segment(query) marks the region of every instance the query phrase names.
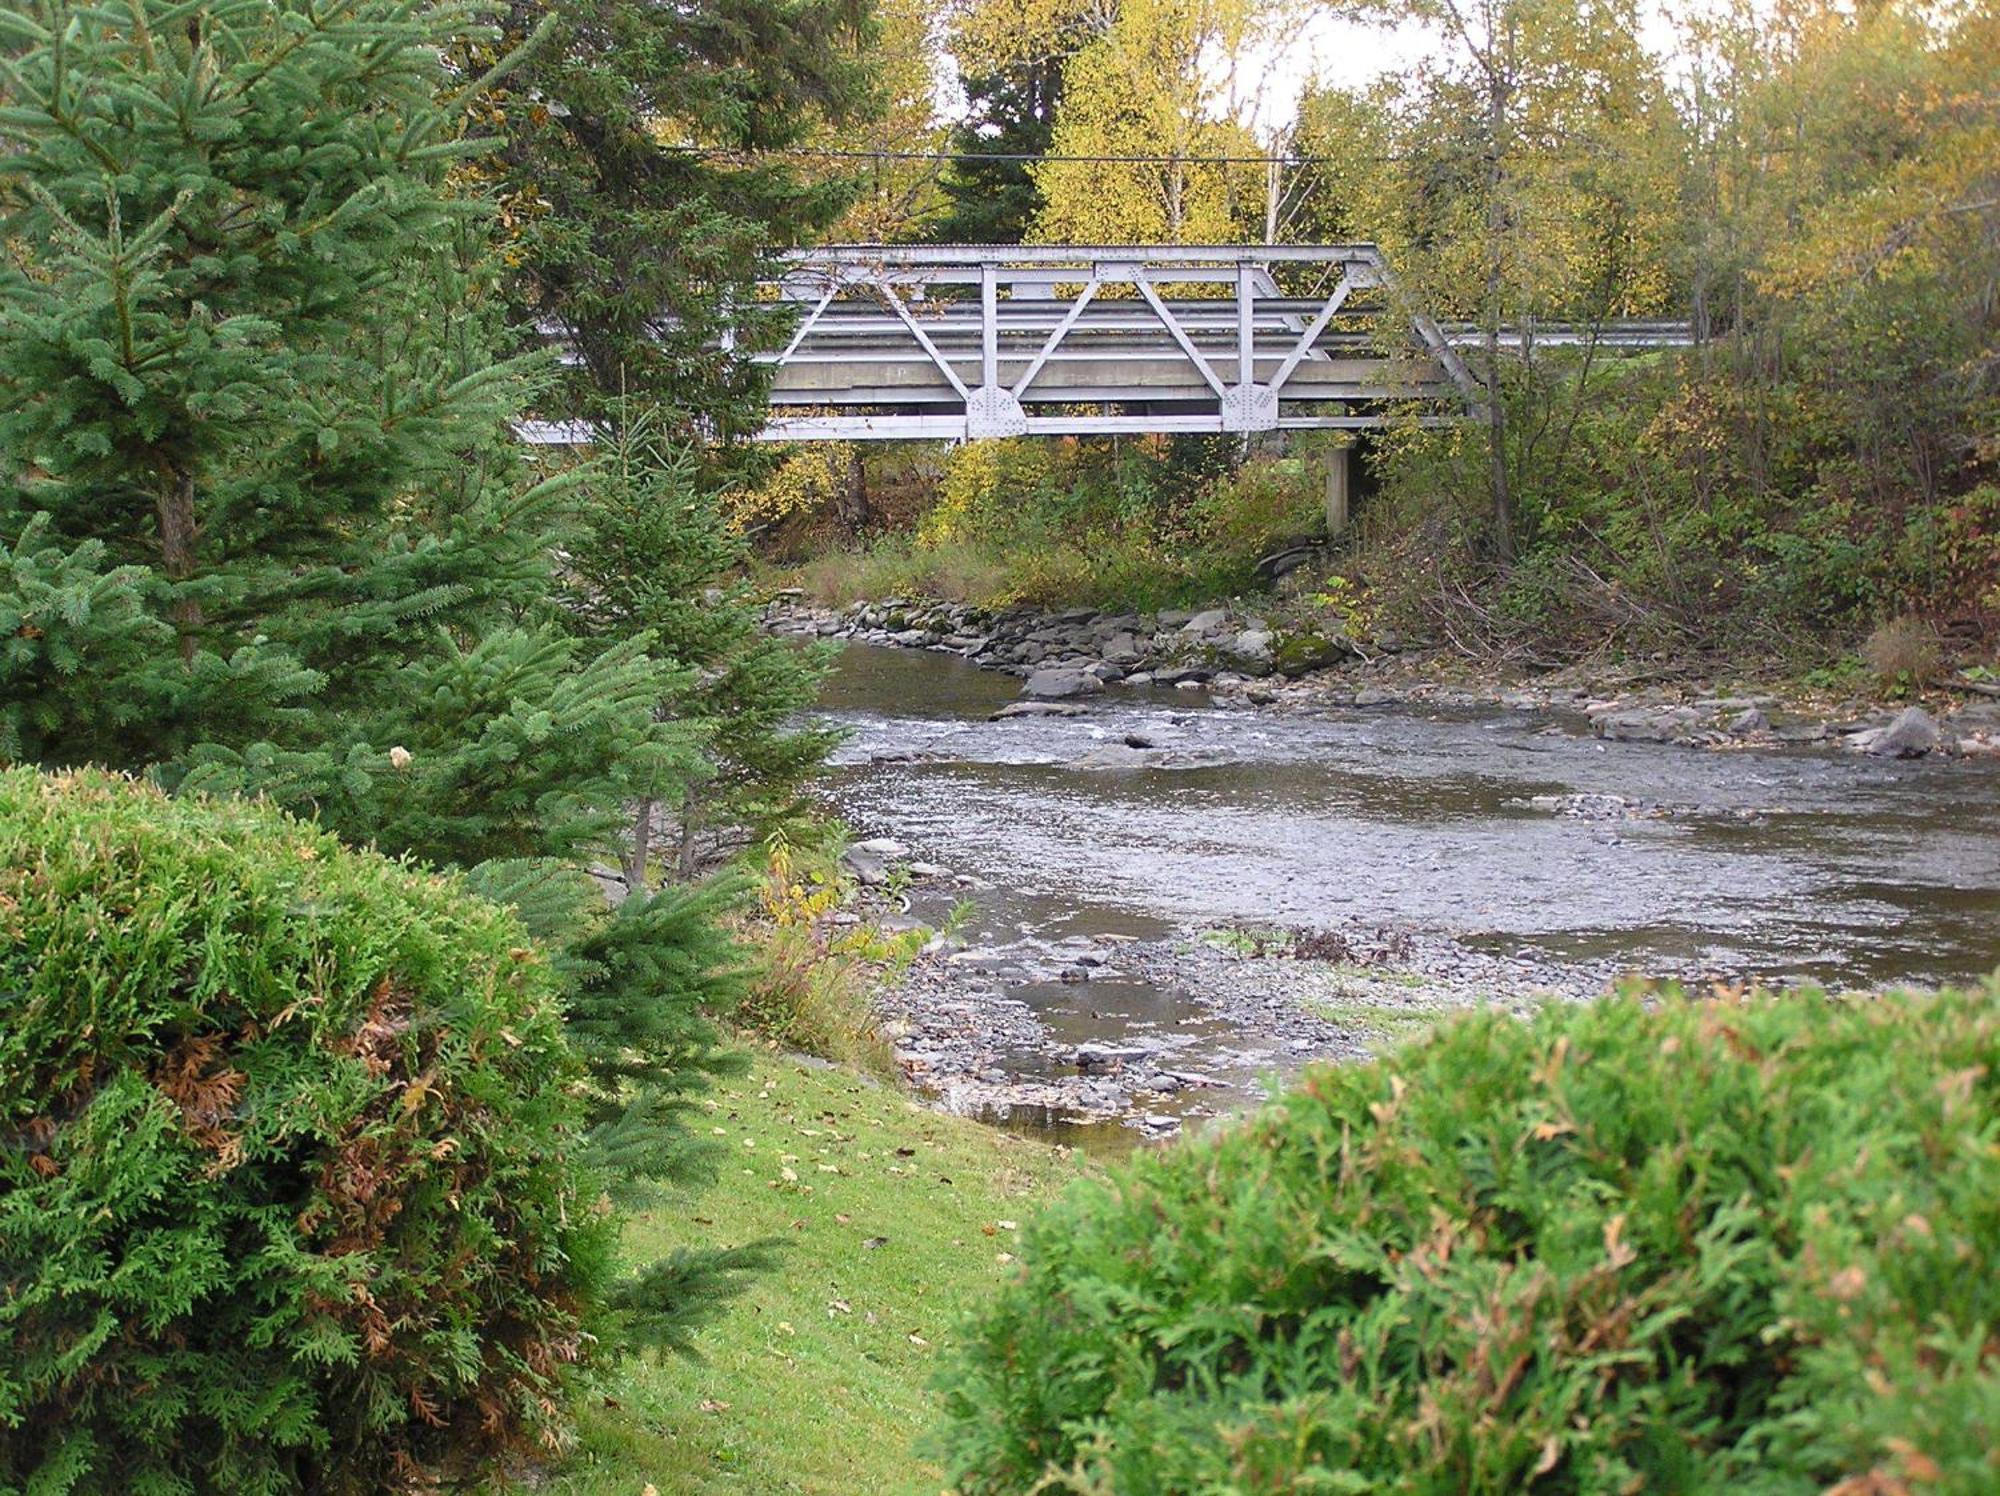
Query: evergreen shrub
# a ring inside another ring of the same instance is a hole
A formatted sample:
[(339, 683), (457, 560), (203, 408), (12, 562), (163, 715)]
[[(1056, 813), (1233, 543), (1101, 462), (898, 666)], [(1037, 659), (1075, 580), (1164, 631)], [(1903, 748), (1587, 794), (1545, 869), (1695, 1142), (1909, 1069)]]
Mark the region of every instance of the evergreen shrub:
[(975, 1324), (950, 1376), (941, 1448), (960, 1492), (1183, 1493), (1322, 1492), (1475, 1493), (1992, 1493), (2000, 1480), (2000, 983), (1977, 993), (1855, 1001), (1816, 994), (1644, 1006), (1633, 996), (1544, 1013), (1528, 1025), (1497, 1015), (1462, 1020), (1382, 1063), (1317, 1070), (1260, 1117), (1084, 1183), (1026, 1233), (1023, 1272)]
[(0, 774), (0, 1490), (46, 1492), (357, 1492), (424, 1488), (523, 1438), (559, 1442), (563, 1390), (585, 1354), (611, 1259), (610, 1220), (576, 1162), (580, 1113), (554, 976), (513, 915), (447, 879), (364, 853), (262, 804), (177, 798), (99, 771), (47, 776), (17, 768)]

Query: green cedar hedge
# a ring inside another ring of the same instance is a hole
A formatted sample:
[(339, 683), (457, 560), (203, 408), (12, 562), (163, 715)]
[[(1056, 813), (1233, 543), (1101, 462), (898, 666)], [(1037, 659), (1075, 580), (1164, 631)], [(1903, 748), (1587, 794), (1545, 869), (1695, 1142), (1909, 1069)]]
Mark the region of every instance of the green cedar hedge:
[(0, 1491), (157, 1493), (399, 1490), (466, 1468), (512, 1440), (560, 1438), (561, 1393), (586, 1349), (612, 1246), (596, 1190), (572, 1161), (579, 1119), (554, 978), (510, 914), (444, 879), (343, 847), (333, 838), (258, 804), (171, 798), (113, 775), (0, 772)]
[(1532, 1025), (1489, 1015), (1460, 1022), (1383, 1063), (1318, 1071), (1257, 1119), (1081, 1185), (1027, 1234), (1023, 1275), (980, 1317), (950, 1376), (941, 1450), (961, 1492), (1145, 1493), (1807, 1493), (1906, 1496), (2000, 1490), (2000, 989), (1929, 999), (1831, 1000), (1817, 994), (1643, 1007), (1633, 996), (1544, 1013)]

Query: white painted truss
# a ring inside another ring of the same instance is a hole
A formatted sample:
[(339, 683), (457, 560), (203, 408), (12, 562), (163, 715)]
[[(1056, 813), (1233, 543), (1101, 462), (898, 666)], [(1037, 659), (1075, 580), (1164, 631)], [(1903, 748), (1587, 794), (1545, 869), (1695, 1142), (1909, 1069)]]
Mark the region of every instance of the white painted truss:
[(1477, 386), (1441, 330), (1421, 316), (1410, 317), (1406, 335), (1385, 344), (1373, 324), (1393, 305), (1393, 285), (1380, 253), (1373, 245), (1318, 246), (839, 246), (787, 256), (775, 293), (802, 309), (787, 345), (761, 358), (772, 365), (770, 440), (955, 438), (1131, 432), (1247, 432), (1373, 426), (1390, 406), (1416, 402), (1442, 416), (1478, 398)]
[[(1481, 337), (1474, 328), (1439, 325), (1400, 296), (1380, 250), (1372, 244), (1165, 246), (831, 246), (788, 254), (761, 296), (790, 303), (798, 312), (782, 347), (752, 356), (771, 366), (771, 419), (760, 440), (961, 440), (1034, 434), (1245, 433), (1307, 429), (1360, 430), (1394, 420), (1447, 421), (1479, 408), (1484, 392), (1457, 351)], [(1606, 328), (1539, 327), (1503, 333), (1506, 345), (1596, 342), (1602, 347), (1641, 348), (1686, 344), (1688, 328), (1672, 323), (1622, 323)], [(522, 432), (530, 442), (587, 442), (589, 433), (549, 423), (527, 423)]]

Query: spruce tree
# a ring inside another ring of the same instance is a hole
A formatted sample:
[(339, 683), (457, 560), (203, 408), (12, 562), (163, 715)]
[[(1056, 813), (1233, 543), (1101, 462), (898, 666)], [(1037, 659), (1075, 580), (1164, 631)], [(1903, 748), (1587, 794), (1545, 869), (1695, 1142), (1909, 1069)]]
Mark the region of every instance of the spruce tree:
[(498, 168), (512, 213), (507, 288), (521, 318), (572, 354), (559, 378), (538, 397), (538, 414), (591, 428), (604, 459), (581, 474), (583, 524), (565, 550), (578, 620), (600, 648), (643, 629), (684, 673), (658, 704), (660, 718), (698, 731), (706, 748), (702, 771), (673, 795), (640, 796), (624, 862), (635, 888), (655, 863), (654, 816), (669, 815), (678, 843), (663, 865), (687, 876), (699, 867), (705, 835), (723, 825), (754, 831), (794, 804), (801, 781), (823, 760), (830, 736), (793, 723), (815, 696), (823, 662), (766, 637), (740, 576), (744, 550), (722, 516), (723, 493), (769, 463), (739, 441), (765, 423), (766, 373), (748, 354), (783, 334), (784, 314), (754, 295), (774, 251), (823, 233), (847, 203), (851, 189), (840, 178), (809, 180), (783, 152), (873, 107), (864, 49), (870, 29), (870, 0), (701, 0), (675, 7), (634, 0), (583, 0), (583, 4), (514, 4), (507, 17), (513, 37), (544, 28), (547, 38), (501, 92), (491, 127), (506, 134)]
[[(700, 732), (705, 753), (699, 770), (688, 777), (676, 802), (642, 801), (625, 858), (628, 885), (642, 887), (657, 849), (666, 867), (689, 877), (700, 863), (704, 835), (727, 826), (755, 831), (795, 810), (798, 794), (837, 739), (836, 731), (801, 719), (814, 700), (824, 664), (823, 651), (803, 651), (764, 632), (741, 571), (748, 545), (723, 517), (692, 453), (670, 441), (658, 412), (625, 404), (604, 425), (598, 458), (583, 475), (587, 498), (567, 566), (573, 613), (583, 631), (608, 646), (643, 631), (663, 656), (691, 667), (659, 709)], [(655, 849), (656, 824), (668, 820), (678, 832), (677, 846)]]
[(637, 0), (519, 0), (506, 13), (510, 38), (547, 28), (544, 41), (499, 96), (492, 127), (505, 135), (501, 168), (514, 217), (509, 288), (524, 321), (565, 342), (576, 359), (541, 405), (552, 416), (606, 419), (629, 400), (662, 409), (676, 438), (727, 443), (756, 431), (765, 420), (763, 377), (743, 353), (783, 324), (755, 304), (755, 281), (770, 267), (770, 250), (808, 242), (834, 222), (852, 191), (840, 177), (809, 179), (785, 153), (872, 107), (863, 49), (870, 28), (871, 0), (697, 0), (674, 6)]
[(1045, 201), (1029, 169), (1050, 147), (1062, 79), (1062, 56), (1038, 59), (964, 80), (967, 111), (952, 135), (953, 157), (938, 184), (951, 205), (948, 212), (929, 226), (929, 237), (936, 243), (1010, 244), (1023, 242)]
[[(638, 895), (607, 912), (589, 870), (618, 855), (633, 799), (676, 797), (693, 766), (691, 731), (655, 709), (688, 680), (640, 630), (610, 646), (578, 635), (551, 562), (577, 528), (575, 478), (535, 479), (512, 432), (537, 365), (500, 356), (512, 333), (477, 162), (492, 150), (467, 128), (483, 82), (443, 63), (482, 50), (500, 73), (514, 64), (475, 7), (450, 0), (228, 0), (100, 6), (43, 0), (0, 13), (0, 240), (0, 622), (0, 754), (50, 764), (90, 761), (149, 774), (170, 787), (265, 794), (357, 842), (471, 870), (482, 887), (511, 896), (564, 964), (591, 1074), (600, 1154), (645, 1177), (686, 1178), (695, 1155), (676, 1109), (722, 1060), (701, 1004), (730, 992), (738, 962), (707, 894)], [(672, 1284), (708, 1289), (747, 1257), (699, 1254), (662, 1272), (643, 1302), (670, 1320), (704, 1312)]]

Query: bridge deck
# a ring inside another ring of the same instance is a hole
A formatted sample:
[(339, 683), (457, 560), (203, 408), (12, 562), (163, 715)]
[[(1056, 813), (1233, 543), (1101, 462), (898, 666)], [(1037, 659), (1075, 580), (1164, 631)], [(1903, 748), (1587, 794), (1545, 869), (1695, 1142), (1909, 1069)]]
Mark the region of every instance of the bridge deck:
[[(774, 288), (802, 313), (787, 347), (771, 353), (773, 418), (764, 439), (958, 437), (1134, 431), (1236, 432), (1372, 426), (1413, 409), (1419, 419), (1458, 415), (1481, 394), (1456, 349), (1477, 335), (1465, 327), (1445, 328), (1401, 306), (1381, 251), (1367, 244), (1267, 246), (838, 246), (792, 254)], [(1685, 340), (1684, 327), (1646, 323), (1613, 330), (1614, 344), (1644, 347)], [(1577, 341), (1575, 329), (1536, 333), (1543, 342)]]
[[(1477, 407), (1484, 394), (1458, 352), (1480, 335), (1466, 326), (1441, 326), (1402, 299), (1378, 247), (1358, 244), (1267, 246), (831, 246), (789, 254), (763, 296), (790, 303), (797, 313), (785, 346), (753, 356), (771, 365), (771, 419), (760, 440), (974, 438), (1014, 435), (1366, 428), (1393, 419), (1448, 420)], [(1540, 345), (1593, 340), (1616, 349), (1686, 344), (1685, 324), (1626, 323), (1589, 330), (1537, 327), (1531, 335)], [(530, 422), (523, 434), (535, 441), (588, 441), (588, 433)], [(1504, 338), (1517, 347), (1528, 334), (1510, 330)]]
[(1088, 246), (844, 246), (803, 252), (788, 258), (776, 290), (803, 312), (788, 346), (774, 354), (768, 439), (958, 437), (1155, 430), (1244, 431), (1372, 423), (1384, 402), (1448, 403), (1474, 394), (1468, 376), (1439, 332), (1402, 350), (1369, 334), (1367, 323), (1389, 280), (1372, 245), (1144, 247)]

